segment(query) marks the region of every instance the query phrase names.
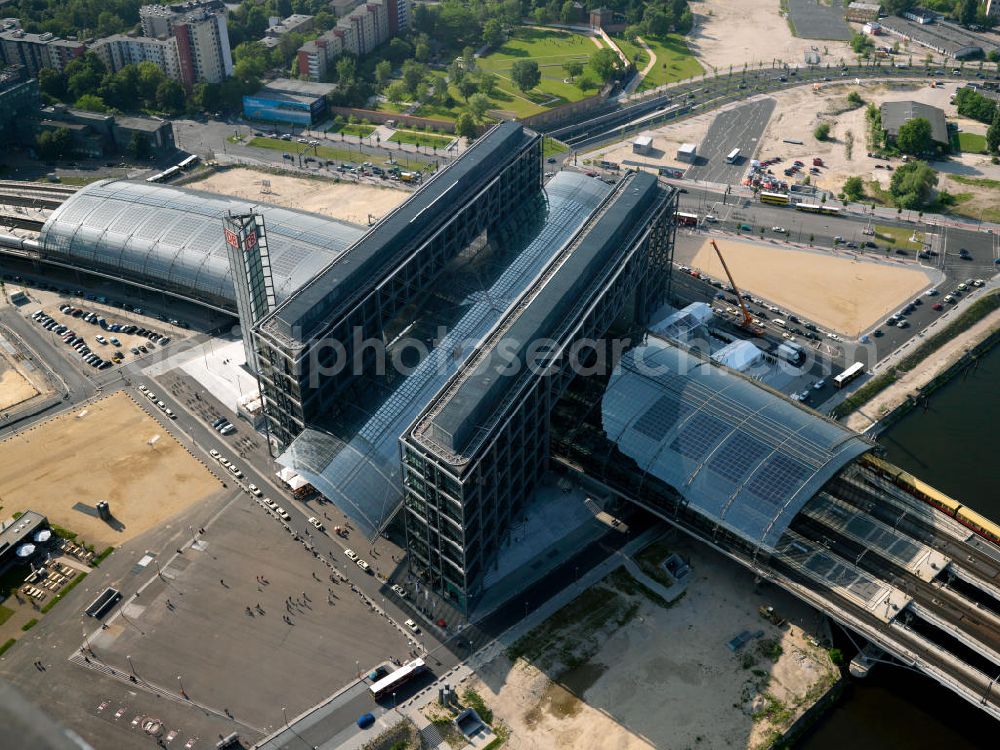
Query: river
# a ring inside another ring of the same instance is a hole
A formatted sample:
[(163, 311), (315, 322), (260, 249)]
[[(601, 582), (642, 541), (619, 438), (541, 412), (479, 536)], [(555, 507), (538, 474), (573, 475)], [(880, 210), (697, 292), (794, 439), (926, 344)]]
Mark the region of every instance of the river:
[[(997, 433), (1000, 422), (1000, 345), (981, 359), (977, 369), (957, 378), (934, 394), (926, 410), (914, 411), (880, 438), (890, 461), (995, 520), (1000, 519), (1000, 484), (995, 463), (998, 459)], [(919, 674), (902, 667), (879, 665), (865, 681), (851, 680), (840, 703), (796, 746), (802, 750), (841, 750), (847, 744), (854, 750), (945, 748), (952, 750), (997, 747), (1000, 725), (955, 694)]]

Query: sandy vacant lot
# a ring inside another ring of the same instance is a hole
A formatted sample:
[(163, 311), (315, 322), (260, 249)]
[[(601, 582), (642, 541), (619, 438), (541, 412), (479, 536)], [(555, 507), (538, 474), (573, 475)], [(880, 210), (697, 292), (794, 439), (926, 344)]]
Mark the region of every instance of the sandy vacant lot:
[(0, 410), (6, 409), (23, 402), (35, 396), (38, 392), (34, 386), (14, 368), (10, 364), (5, 358), (0, 358)]
[(820, 55), (821, 63), (833, 64), (842, 58), (851, 59), (851, 52), (845, 43), (802, 39), (793, 36), (785, 19), (779, 15), (779, 0), (706, 0), (690, 5), (697, 21), (690, 45), (698, 58), (709, 68), (714, 67), (721, 71), (731, 66), (742, 68), (744, 62), (751, 63), (762, 61), (769, 65), (776, 58), (793, 65), (804, 65), (806, 52), (812, 51)]
[[(533, 638), (549, 625), (556, 631), (545, 634), (547, 647), (542, 658), (512, 662), (503, 654), (484, 666), (471, 686), (512, 730), (511, 747), (545, 750), (634, 750), (650, 748), (766, 748), (771, 731), (786, 726), (804, 708), (806, 695), (819, 695), (837, 676), (824, 651), (808, 642), (803, 631), (818, 632), (822, 618), (781, 591), (755, 593), (751, 574), (706, 548), (678, 539), (674, 548), (691, 561), (694, 570), (685, 597), (666, 609), (616, 578), (621, 568), (529, 634)], [(599, 608), (587, 607), (590, 592), (606, 588), (616, 592), (624, 601), (622, 609), (601, 622)], [(760, 605), (770, 605), (793, 622), (781, 630), (762, 619), (756, 611)], [(734, 654), (725, 644), (744, 630), (764, 633)], [(776, 662), (763, 653), (779, 643), (782, 651)], [(562, 660), (579, 662), (567, 671)]]
[[(120, 392), (41, 423), (0, 443), (0, 507), (5, 516), (30, 508), (47, 516), (54, 523), (80, 533), (81, 538), (98, 547), (120, 544), (157, 525), (222, 487), (219, 481), (125, 394)], [(101, 499), (107, 499), (119, 524), (116, 529), (96, 517), (73, 507), (78, 503), (91, 509)], [(152, 447), (147, 443), (155, 434), (160, 437)]]
[[(931, 278), (920, 268), (893, 263), (861, 260), (847, 253), (833, 255), (825, 251), (812, 251), (730, 240), (724, 248), (726, 261), (739, 286), (783, 308), (814, 321), (819, 325), (850, 337), (856, 337), (873, 326), (904, 301), (915, 296), (930, 284)], [(690, 265), (718, 279), (725, 279), (725, 273), (709, 241), (705, 239)]]
[[(885, 165), (887, 161), (867, 158), (867, 128), (864, 106), (847, 112), (846, 96), (854, 90), (867, 102), (878, 106), (885, 102), (911, 100), (938, 107), (965, 132), (985, 133), (985, 126), (958, 116), (955, 107), (949, 103), (958, 86), (954, 84), (938, 87), (929, 86), (925, 81), (881, 83), (843, 79), (816, 87), (804, 86), (774, 95), (778, 105), (761, 140), (757, 158), (764, 160), (779, 155), (785, 164), (795, 159), (805, 160), (808, 165), (814, 156), (822, 157), (826, 166), (813, 180), (814, 184), (836, 193), (848, 177), (857, 175), (868, 181), (875, 179), (887, 188), (892, 173), (875, 165)], [(946, 163), (935, 163), (934, 168), (975, 177), (1000, 178), (1000, 168), (990, 164), (987, 156), (965, 154)], [(820, 120), (832, 124), (831, 140), (821, 144), (813, 136), (813, 131)], [(969, 192), (968, 186), (942, 185), (953, 192)], [(850, 159), (847, 154), (847, 142), (853, 136)], [(785, 143), (784, 139), (801, 140), (803, 145)], [(894, 167), (902, 163), (894, 160)]]
[[(266, 173), (247, 168), (235, 168), (211, 174), (201, 180), (186, 184), (189, 187), (257, 202), (263, 202), (320, 214), (366, 226), (369, 214), (379, 219), (409, 197), (410, 193), (400, 190), (319, 179), (311, 179)], [(261, 181), (270, 180), (270, 193), (263, 193)]]

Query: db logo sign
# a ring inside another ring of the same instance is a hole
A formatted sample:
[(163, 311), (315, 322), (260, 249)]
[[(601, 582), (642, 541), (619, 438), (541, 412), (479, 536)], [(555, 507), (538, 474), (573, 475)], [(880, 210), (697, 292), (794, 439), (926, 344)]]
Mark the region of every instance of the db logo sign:
[(227, 243), (234, 248), (238, 248), (238, 238), (235, 232), (227, 228), (224, 230), (225, 238)]
[(253, 230), (246, 235), (246, 238), (244, 244), (244, 249), (248, 251), (254, 248), (257, 243), (257, 239), (256, 234)]

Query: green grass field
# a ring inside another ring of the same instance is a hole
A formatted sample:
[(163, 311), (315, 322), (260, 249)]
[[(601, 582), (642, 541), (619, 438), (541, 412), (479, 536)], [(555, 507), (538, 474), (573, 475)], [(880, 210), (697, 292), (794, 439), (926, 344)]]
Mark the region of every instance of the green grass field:
[[(889, 243), (894, 247), (903, 248), (914, 250), (922, 250), (924, 247), (923, 243), (924, 235), (920, 232), (913, 233), (912, 230), (902, 227), (894, 227), (882, 225), (875, 225), (874, 230), (880, 239)], [(916, 241), (910, 239), (915, 236)]]
[(986, 137), (978, 134), (963, 132), (958, 133), (958, 139), (961, 151), (969, 153), (984, 153), (986, 150)]
[[(495, 108), (509, 111), (521, 116), (527, 116), (567, 102), (577, 101), (594, 92), (584, 92), (573, 83), (566, 82), (567, 75), (562, 66), (568, 62), (575, 61), (587, 64), (591, 55), (599, 49), (589, 37), (562, 31), (520, 28), (515, 30), (503, 46), (478, 61), (479, 68), (495, 73), (499, 79), (498, 83), (501, 90), (493, 99)], [(542, 78), (538, 86), (527, 93), (520, 92), (510, 79), (510, 73), (514, 62), (519, 60), (534, 60), (539, 66)]]
[[(346, 148), (338, 148), (326, 146), (319, 146), (316, 155), (321, 158), (357, 164), (366, 161), (379, 166), (389, 166), (388, 155), (375, 154), (350, 150)], [(313, 154), (313, 147), (307, 145), (270, 138), (254, 137), (248, 145), (255, 147), (287, 152), (294, 155), (302, 152)], [(411, 154), (406, 154), (399, 157), (398, 161), (408, 169), (433, 170), (433, 165), (417, 159), (413, 159)], [(297, 158), (294, 162), (289, 161), (290, 165), (297, 164)]]
[(661, 38), (646, 36), (642, 37), (654, 52), (657, 59), (653, 68), (639, 86), (637, 91), (642, 91), (668, 83), (701, 75), (705, 72), (703, 67), (692, 54), (683, 36), (671, 34)]
[(431, 134), (408, 130), (396, 130), (388, 140), (405, 144), (412, 144), (425, 147), (430, 147), (445, 148), (454, 139), (450, 137)]
[(547, 158), (553, 156), (557, 156), (562, 153), (569, 151), (569, 147), (563, 143), (551, 137), (545, 136), (543, 142), (543, 156)]
[(642, 70), (644, 66), (648, 63), (648, 55), (645, 50), (636, 43), (630, 42), (620, 36), (614, 36), (614, 41), (625, 55), (635, 66), (637, 70)]
[(368, 137), (377, 129), (372, 125), (346, 123), (340, 126), (334, 125), (325, 132), (334, 133), (342, 133), (340, 134), (362, 137)]

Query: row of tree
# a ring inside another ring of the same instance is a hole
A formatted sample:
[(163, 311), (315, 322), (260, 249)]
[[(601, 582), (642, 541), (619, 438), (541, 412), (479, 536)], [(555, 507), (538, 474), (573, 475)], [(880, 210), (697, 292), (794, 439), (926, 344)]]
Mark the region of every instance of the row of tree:
[(918, 6), (927, 8), (943, 15), (965, 26), (977, 25), (983, 28), (991, 28), (996, 25), (997, 19), (986, 14), (985, 4), (975, 0), (924, 0), (920, 2), (916, 0), (883, 0), (882, 5), (888, 14), (899, 15)]
[(123, 67), (117, 74), (108, 72), (103, 63), (96, 55), (89, 53), (70, 62), (62, 72), (49, 68), (39, 70), (39, 86), (47, 101), (68, 103), (82, 109), (100, 112), (111, 110), (126, 111), (150, 110), (175, 115), (184, 111), (187, 105), (185, 91), (179, 83), (167, 77), (159, 67), (148, 61)]

